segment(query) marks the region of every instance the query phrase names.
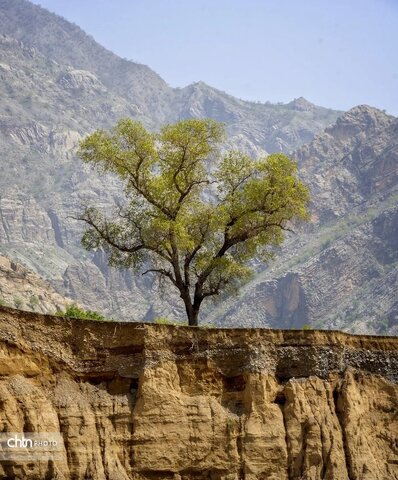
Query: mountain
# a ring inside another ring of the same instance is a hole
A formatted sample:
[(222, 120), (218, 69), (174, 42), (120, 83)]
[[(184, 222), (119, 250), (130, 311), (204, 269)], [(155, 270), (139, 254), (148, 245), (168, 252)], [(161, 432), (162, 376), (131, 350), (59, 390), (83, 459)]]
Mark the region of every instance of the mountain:
[(203, 320), (228, 325), (301, 327), (305, 324), (368, 333), (398, 333), (397, 248), (397, 119), (369, 106), (359, 106), (343, 114), (314, 105), (301, 97), (285, 105), (245, 102), (200, 82), (181, 89), (173, 89), (149, 68), (120, 58), (100, 46), (77, 26), (25, 0), (0, 0), (0, 92), (4, 100), (0, 106), (0, 252), (42, 276), (61, 294), (79, 301), (88, 308), (101, 311), (110, 316), (129, 320), (152, 319), (156, 316), (182, 317), (183, 311), (172, 291), (159, 298), (156, 286), (149, 279), (108, 268), (102, 252), (86, 253), (79, 245), (83, 226), (72, 219), (88, 204), (107, 205), (121, 198), (122, 187), (114, 177), (103, 178), (82, 164), (75, 154), (79, 140), (95, 128), (109, 128), (121, 117), (133, 117), (153, 129), (182, 118), (211, 117), (226, 123), (230, 146), (241, 148), (255, 156), (277, 151), (290, 152), (298, 162), (301, 177), (310, 186), (312, 197), (312, 221), (288, 239), (278, 253), (276, 262), (266, 268), (258, 264), (255, 278), (242, 289), (241, 295), (207, 307)]
[[(182, 89), (173, 89), (148, 67), (119, 57), (101, 46), (79, 28), (62, 18), (25, 0), (0, 0), (0, 32), (20, 42), (26, 47), (63, 66), (72, 66), (77, 73), (72, 73), (74, 88), (73, 94), (77, 95), (84, 87), (78, 83), (83, 79), (77, 77), (92, 75), (102, 83), (104, 87), (127, 102), (130, 109), (122, 114), (134, 117), (144, 122), (148, 127), (157, 128), (162, 124), (183, 118), (200, 117), (211, 117), (226, 123), (235, 145), (244, 146), (255, 152), (289, 151), (310, 140), (314, 134), (336, 119), (338, 112), (313, 105), (304, 99), (297, 99), (285, 105), (262, 104), (240, 100), (199, 82)], [(97, 118), (97, 126), (108, 126), (112, 124), (112, 118), (101, 120)], [(68, 79), (63, 79), (62, 83), (66, 86)], [(115, 99), (109, 98), (110, 102), (114, 103)]]
[(22, 266), (0, 255), (0, 305), (13, 307), (19, 309), (51, 314), (65, 309), (74, 302), (70, 299), (66, 298), (58, 294), (49, 284), (45, 282), (39, 277)]
[[(226, 124), (231, 146), (242, 149), (255, 156), (280, 151), (288, 153), (299, 146), (311, 140), (316, 132), (322, 131), (324, 127), (332, 123), (341, 112), (335, 111), (317, 106), (303, 99), (298, 99), (286, 104), (266, 104), (243, 101), (199, 82), (178, 91), (173, 103), (177, 108), (176, 114), (167, 120), (175, 121), (181, 118), (213, 118)], [(301, 108), (300, 104), (306, 104), (305, 108)]]
[(87, 253), (79, 246), (83, 226), (72, 219), (88, 204), (106, 205), (121, 197), (121, 186), (114, 177), (102, 178), (81, 163), (75, 154), (79, 140), (95, 128), (109, 128), (121, 117), (132, 117), (141, 121), (149, 128), (156, 129), (165, 123), (185, 118), (210, 116), (226, 123), (231, 145), (241, 148), (255, 155), (276, 151), (288, 152), (310, 140), (338, 117), (340, 112), (316, 106), (301, 98), (284, 105), (263, 104), (243, 101), (212, 88), (201, 82), (182, 89), (172, 89), (155, 73), (147, 67), (120, 58), (99, 45), (78, 27), (36, 5), (24, 0), (0, 0), (0, 91), (2, 100), (0, 108), (0, 252), (41, 275), (61, 294), (78, 300), (88, 308), (102, 311), (110, 316), (133, 320), (150, 319), (155, 315), (181, 316), (181, 307), (171, 298), (159, 299), (155, 286), (150, 281), (125, 271), (110, 270), (102, 253)]
[(97, 43), (77, 26), (58, 16), (44, 9), (25, 0), (0, 0), (0, 32), (17, 40), (25, 46), (41, 53), (45, 58), (56, 62), (61, 65), (73, 66), (77, 70), (82, 70), (94, 74), (107, 88), (111, 89), (120, 96), (126, 97), (136, 113), (149, 119), (155, 111), (161, 122), (166, 119), (161, 117), (167, 109), (163, 104), (167, 102), (167, 97), (172, 94), (172, 89), (154, 72), (149, 67), (122, 59), (104, 48)]
[(209, 320), (241, 325), (299, 328), (306, 324), (317, 327), (342, 329), (353, 332), (398, 334), (398, 142), (398, 120), (374, 108), (358, 106), (341, 116), (335, 124), (316, 136), (314, 140), (298, 149), (294, 155), (299, 165), (301, 176), (310, 187), (312, 195), (312, 224), (298, 234), (290, 237), (280, 252), (274, 266), (259, 273), (237, 299), (231, 299), (209, 314)]

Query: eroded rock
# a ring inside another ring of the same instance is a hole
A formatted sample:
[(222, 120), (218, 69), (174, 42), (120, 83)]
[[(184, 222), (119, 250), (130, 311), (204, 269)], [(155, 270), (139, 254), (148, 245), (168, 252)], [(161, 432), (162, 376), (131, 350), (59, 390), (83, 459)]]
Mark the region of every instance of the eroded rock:
[(338, 332), (230, 329), (218, 330), (108, 322), (89, 322), (16, 311), (2, 308), (0, 312), (1, 363), (0, 398), (0, 424), (3, 431), (50, 431), (62, 433), (66, 445), (59, 461), (26, 464), (17, 462), (0, 465), (0, 474), (5, 478), (31, 479), (42, 478), (136, 480), (140, 479), (305, 480), (387, 480), (398, 478), (396, 440), (398, 425), (396, 414), (398, 391), (397, 387), (398, 339), (391, 337), (352, 336)]

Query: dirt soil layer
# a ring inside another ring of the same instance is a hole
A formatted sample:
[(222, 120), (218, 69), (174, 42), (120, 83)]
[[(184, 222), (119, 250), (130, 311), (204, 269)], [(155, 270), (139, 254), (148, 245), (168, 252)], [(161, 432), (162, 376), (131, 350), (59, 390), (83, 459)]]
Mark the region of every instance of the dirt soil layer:
[(398, 479), (398, 387), (398, 337), (355, 336), (335, 331), (307, 331), (248, 329), (206, 329), (137, 323), (96, 322), (49, 316), (0, 307), (0, 423), (2, 432), (58, 432), (63, 436), (64, 446), (57, 459), (45, 459), (34, 461), (12, 460), (0, 462), (0, 479), (135, 480), (147, 479), (210, 480), (389, 480)]

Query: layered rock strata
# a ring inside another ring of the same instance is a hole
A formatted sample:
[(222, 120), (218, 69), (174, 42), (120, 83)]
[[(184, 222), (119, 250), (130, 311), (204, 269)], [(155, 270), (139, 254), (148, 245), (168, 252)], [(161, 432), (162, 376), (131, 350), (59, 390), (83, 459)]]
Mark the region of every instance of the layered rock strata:
[(51, 478), (104, 480), (152, 479), (273, 480), (388, 480), (398, 478), (397, 421), (398, 338), (388, 337), (353, 336), (339, 332), (250, 329), (204, 329), (144, 324), (82, 321), (18, 311), (0, 307), (0, 431), (62, 432), (65, 444), (60, 460), (35, 462), (4, 462), (0, 464), (0, 478), (43, 479)]

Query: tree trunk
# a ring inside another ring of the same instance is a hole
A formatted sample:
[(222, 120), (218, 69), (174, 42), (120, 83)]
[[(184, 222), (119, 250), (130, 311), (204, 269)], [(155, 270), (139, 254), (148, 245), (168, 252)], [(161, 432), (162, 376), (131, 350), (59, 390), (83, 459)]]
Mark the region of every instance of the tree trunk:
[(188, 320), (188, 326), (198, 326), (198, 319), (199, 315), (200, 307), (204, 298), (204, 297), (195, 290), (194, 301), (192, 301), (189, 289), (186, 285), (182, 284), (183, 285), (178, 285), (180, 292), (180, 296), (184, 303), (187, 316)]
[(183, 299), (188, 320), (188, 325), (191, 326), (198, 326), (198, 320), (199, 308), (195, 305), (193, 305), (188, 289), (184, 288), (180, 288), (181, 295), (180, 295), (182, 299)]
[(198, 320), (199, 310), (197, 310), (193, 308), (192, 315), (191, 319), (190, 317), (189, 320), (189, 325), (192, 326), (198, 326)]
[(191, 326), (198, 326), (198, 319), (199, 309), (194, 308), (189, 298), (188, 302), (185, 302), (186, 311), (188, 319), (188, 325)]

